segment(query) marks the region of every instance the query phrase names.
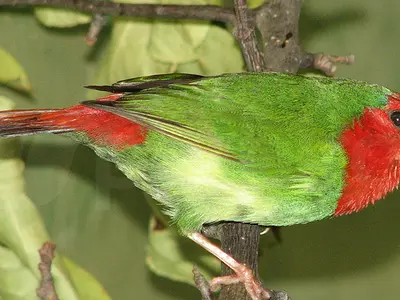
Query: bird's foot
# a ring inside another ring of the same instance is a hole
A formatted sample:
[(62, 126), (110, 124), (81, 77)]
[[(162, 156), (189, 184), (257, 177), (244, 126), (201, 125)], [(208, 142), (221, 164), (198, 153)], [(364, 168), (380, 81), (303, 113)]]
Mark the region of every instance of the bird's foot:
[(244, 265), (241, 265), (241, 270), (235, 271), (236, 275), (232, 275), (217, 277), (213, 278), (210, 283), (210, 287), (212, 291), (216, 291), (221, 285), (228, 285), (232, 284), (243, 283), (248, 293), (252, 300), (267, 300), (271, 299), (271, 295), (269, 290), (263, 287), (260, 281), (256, 279), (251, 270)]
[(321, 53), (318, 53), (314, 54), (314, 59), (313, 66), (315, 69), (323, 71), (326, 75), (331, 76), (333, 76), (337, 68), (336, 64), (344, 64), (349, 65), (354, 63), (355, 57), (354, 55), (342, 56), (337, 56), (329, 55)]
[(252, 300), (267, 300), (271, 299), (271, 291), (263, 287), (261, 283), (254, 275), (251, 269), (235, 260), (234, 258), (213, 244), (204, 236), (199, 233), (193, 233), (187, 236), (208, 251), (233, 270), (235, 274), (226, 276), (218, 277), (212, 279), (210, 286), (211, 290), (215, 291), (216, 289), (222, 285), (227, 285), (239, 283), (243, 283), (246, 289)]

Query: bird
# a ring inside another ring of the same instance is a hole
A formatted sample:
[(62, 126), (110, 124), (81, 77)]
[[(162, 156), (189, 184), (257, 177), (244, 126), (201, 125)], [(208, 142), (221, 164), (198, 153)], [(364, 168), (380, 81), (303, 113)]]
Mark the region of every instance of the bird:
[(249, 72), (206, 76), (179, 73), (146, 76), (122, 80), (110, 85), (94, 85), (86, 87), (109, 93), (103, 97), (65, 108), (0, 111), (0, 138), (13, 137), (42, 133), (61, 134), (91, 148), (100, 157), (115, 164), (134, 184), (157, 200), (180, 232), (215, 255), (236, 272), (236, 278), (225, 278), (226, 282), (243, 281), (252, 299), (268, 299), (270, 293), (252, 276), (252, 272), (225, 253), (201, 234), (202, 225), (225, 221), (251, 223), (266, 226), (286, 226), (306, 223), (356, 212), (381, 199), (398, 186), (400, 179), (400, 94), (382, 86), (352, 79), (297, 75), (282, 73), (253, 73)]

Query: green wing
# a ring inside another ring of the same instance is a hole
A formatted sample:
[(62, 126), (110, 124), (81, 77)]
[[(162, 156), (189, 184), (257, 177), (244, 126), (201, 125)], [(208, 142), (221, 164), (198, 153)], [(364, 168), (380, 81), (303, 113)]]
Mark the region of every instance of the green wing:
[[(207, 97), (207, 91), (199, 88), (196, 82), (205, 78), (203, 76), (187, 74), (167, 74), (142, 77), (120, 81), (110, 86), (87, 86), (89, 88), (116, 93), (125, 93), (125, 95), (116, 101), (87, 101), (83, 102), (84, 105), (111, 112), (140, 124), (157, 132), (190, 144), (209, 152), (235, 161), (239, 160), (235, 154), (227, 147), (213, 134), (210, 122), (210, 116), (206, 111), (211, 107), (207, 107), (207, 102), (215, 106), (214, 99)], [(199, 115), (208, 116), (205, 120), (200, 120)], [(191, 112), (194, 108), (197, 112), (195, 116)]]

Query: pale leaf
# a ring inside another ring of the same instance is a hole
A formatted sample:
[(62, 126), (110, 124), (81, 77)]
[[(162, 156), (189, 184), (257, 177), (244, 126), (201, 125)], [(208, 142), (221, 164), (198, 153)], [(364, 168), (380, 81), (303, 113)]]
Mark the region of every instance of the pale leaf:
[[(0, 262), (0, 271), (5, 271), (0, 274), (2, 290), (11, 295), (18, 294), (18, 291), (25, 292), (30, 292), (30, 299), (35, 299), (35, 292), (32, 288), (35, 279), (38, 288), (40, 276), (38, 270), (39, 257), (38, 250), (44, 242), (50, 240), (38, 211), (26, 194), (24, 188), (24, 164), (18, 157), (18, 143), (17, 139), (0, 139), (0, 244), (4, 246), (4, 255), (8, 255), (10, 264)], [(74, 286), (67, 275), (62, 259), (57, 254), (52, 266), (52, 272), (54, 279), (57, 292), (61, 299), (72, 300), (79, 298)], [(0, 96), (0, 110), (13, 108), (13, 103), (6, 98)], [(25, 278), (27, 281), (27, 287), (23, 289), (19, 287), (19, 282), (24, 282)], [(10, 269), (14, 268), (18, 274), (11, 272)], [(21, 276), (19, 280), (17, 276)]]
[(18, 62), (4, 49), (0, 48), (0, 83), (11, 87), (15, 89), (20, 90), (27, 92), (31, 92), (31, 85), (26, 74), (24, 70)]
[(149, 237), (149, 243), (147, 251), (146, 263), (154, 273), (172, 280), (194, 284), (192, 271), (193, 265), (197, 266), (202, 274), (209, 278), (216, 276), (220, 267), (220, 262), (214, 257), (210, 255), (202, 248), (187, 238), (177, 233), (174, 227), (158, 229), (157, 222), (154, 217), (150, 220)]
[(87, 14), (66, 9), (58, 8), (39, 7), (35, 9), (35, 15), (38, 20), (44, 25), (48, 27), (53, 27), (66, 28), (73, 27), (78, 25), (90, 23), (92, 18), (91, 16)]
[(79, 295), (79, 299), (86, 300), (112, 300), (104, 289), (90, 273), (89, 273), (71, 260), (63, 256), (64, 263), (69, 272), (72, 281), (75, 285), (77, 291)]

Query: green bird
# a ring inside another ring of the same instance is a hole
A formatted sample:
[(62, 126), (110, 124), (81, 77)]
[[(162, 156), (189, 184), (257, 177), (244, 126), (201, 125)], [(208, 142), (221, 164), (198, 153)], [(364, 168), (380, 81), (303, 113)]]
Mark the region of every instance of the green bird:
[[(165, 207), (165, 212), (183, 233), (222, 259), (221, 254), (198, 233), (202, 225), (222, 221), (232, 221), (252, 223), (268, 226), (283, 226), (309, 222), (355, 212), (380, 199), (399, 185), (400, 175), (400, 95), (384, 87), (359, 81), (274, 73), (241, 73), (207, 77), (185, 74), (158, 75), (124, 80), (109, 86), (88, 86), (95, 89), (110, 92), (108, 96), (63, 109), (16, 110), (0, 112), (0, 137), (10, 137), (40, 133), (64, 134), (91, 148), (102, 158), (112, 162), (138, 187), (148, 193)], [(254, 300), (263, 293), (259, 285), (244, 282)], [(238, 266), (223, 260), (239, 274)]]

